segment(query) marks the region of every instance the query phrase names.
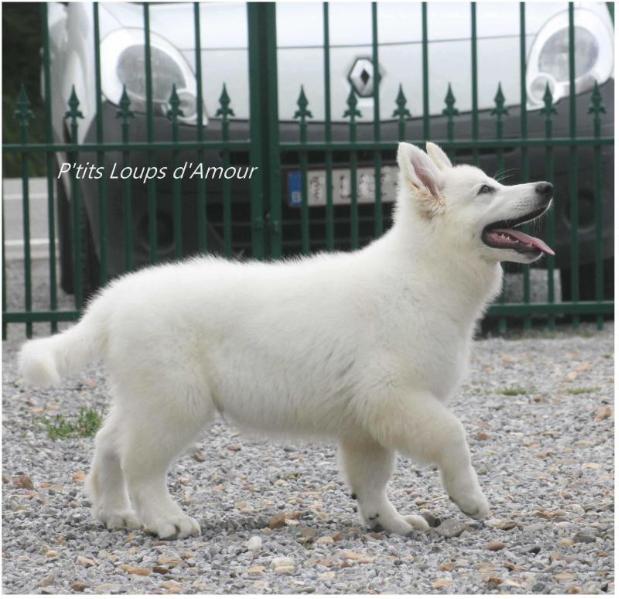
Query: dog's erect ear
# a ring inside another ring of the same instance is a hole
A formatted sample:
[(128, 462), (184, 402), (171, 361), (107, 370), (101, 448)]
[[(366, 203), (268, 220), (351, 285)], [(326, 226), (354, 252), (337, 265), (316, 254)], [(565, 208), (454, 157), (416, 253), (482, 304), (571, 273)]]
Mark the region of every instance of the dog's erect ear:
[(441, 173), (429, 156), (422, 150), (411, 144), (401, 142), (398, 147), (397, 158), (401, 174), (404, 180), (415, 190), (420, 210), (426, 216), (430, 217), (439, 212), (444, 207), (444, 200), (440, 192), (443, 178)]
[(426, 151), (429, 156), (435, 165), (439, 170), (444, 170), (453, 166), (449, 158), (441, 148), (437, 145), (431, 142), (426, 142)]

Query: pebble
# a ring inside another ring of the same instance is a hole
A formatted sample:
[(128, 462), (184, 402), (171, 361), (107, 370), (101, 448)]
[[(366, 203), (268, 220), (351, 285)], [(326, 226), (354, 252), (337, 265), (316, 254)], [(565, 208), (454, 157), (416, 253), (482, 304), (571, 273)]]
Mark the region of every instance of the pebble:
[(270, 529), (275, 529), (279, 528), (284, 527), (286, 523), (287, 515), (283, 512), (277, 514), (271, 518), (268, 525)]
[(120, 592), (120, 585), (111, 583), (105, 583), (97, 585), (94, 589), (95, 594), (116, 594)]
[(504, 548), (505, 548), (505, 544), (503, 542), (496, 540), (490, 542), (486, 545), (486, 549), (492, 551), (498, 551)]
[(432, 587), (437, 590), (442, 590), (450, 588), (453, 584), (453, 580), (442, 578), (441, 578), (434, 580), (432, 583)]
[(573, 541), (576, 543), (593, 543), (596, 541), (596, 537), (590, 534), (587, 534), (583, 532), (578, 532), (573, 537)]
[(315, 544), (318, 545), (330, 545), (334, 544), (334, 540), (333, 537), (329, 536), (321, 536), (315, 540)]
[(277, 557), (272, 559), (271, 564), (273, 571), (277, 574), (292, 574), (295, 570), (295, 563), (293, 559), (288, 557)]
[(30, 477), (24, 474), (14, 478), (13, 483), (16, 488), (31, 490), (34, 490), (34, 485)]
[(45, 587), (49, 586), (54, 583), (55, 579), (55, 577), (53, 574), (49, 574), (39, 581), (38, 586), (41, 587)]
[(306, 543), (312, 541), (316, 538), (318, 534), (316, 530), (309, 527), (300, 527), (299, 532), (301, 539), (301, 541)]
[(289, 557), (274, 557), (271, 561), (271, 567), (274, 569), (280, 567), (294, 567), (295, 563), (293, 559)]
[(141, 576), (148, 576), (152, 574), (151, 568), (140, 567), (128, 565), (124, 565), (120, 568), (127, 573), (132, 575)]
[(460, 520), (454, 518), (450, 518), (441, 522), (439, 526), (434, 529), (437, 533), (447, 538), (451, 538), (460, 536), (464, 530), (468, 529), (468, 525), (464, 522)]
[(253, 565), (249, 567), (247, 571), (250, 576), (254, 576), (261, 575), (265, 572), (265, 567), (261, 565)]
[(86, 567), (91, 567), (95, 565), (96, 564), (95, 560), (92, 559), (84, 556), (78, 556), (76, 560), (79, 565)]
[(249, 551), (256, 552), (260, 551), (262, 547), (262, 541), (261, 537), (257, 536), (253, 536), (247, 541), (246, 546)]
[(516, 521), (510, 520), (493, 519), (487, 521), (486, 524), (491, 527), (507, 531), (511, 530), (517, 526)]
[(161, 584), (160, 586), (169, 593), (177, 594), (183, 592), (183, 587), (175, 581), (171, 580), (172, 581), (167, 581)]

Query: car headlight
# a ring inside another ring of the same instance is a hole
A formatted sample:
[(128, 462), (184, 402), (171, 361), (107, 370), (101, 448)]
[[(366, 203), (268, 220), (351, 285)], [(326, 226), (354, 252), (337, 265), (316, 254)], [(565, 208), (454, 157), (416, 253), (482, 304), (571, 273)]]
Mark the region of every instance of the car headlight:
[[(563, 11), (550, 19), (538, 33), (529, 53), (526, 81), (530, 109), (542, 107), (546, 85), (548, 85), (555, 101), (568, 95), (570, 82), (569, 64), (570, 48), (568, 15), (567, 11)], [(596, 81), (600, 84), (605, 82), (613, 73), (613, 33), (599, 15), (587, 8), (576, 8), (574, 12), (575, 87), (578, 94), (592, 89)]]
[[(131, 101), (131, 110), (141, 112), (146, 112), (146, 70), (144, 36), (144, 31), (139, 29), (121, 29), (111, 33), (101, 41), (101, 76), (102, 90), (107, 99), (115, 104), (119, 103), (124, 85)], [(165, 39), (151, 32), (150, 36), (151, 76), (153, 111), (159, 115), (165, 115), (169, 109), (169, 99), (175, 84), (180, 101), (180, 106), (183, 116), (179, 116), (179, 122), (195, 123), (197, 116), (196, 83), (194, 74), (181, 53)], [(204, 120), (206, 121), (206, 111), (203, 107)]]

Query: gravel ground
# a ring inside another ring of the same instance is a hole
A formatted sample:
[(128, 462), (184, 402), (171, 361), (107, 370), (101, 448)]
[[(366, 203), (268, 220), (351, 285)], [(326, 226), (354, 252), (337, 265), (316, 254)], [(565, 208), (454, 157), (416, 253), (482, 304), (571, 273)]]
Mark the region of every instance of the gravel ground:
[[(379, 593), (614, 593), (613, 494), (613, 326), (600, 333), (589, 327), (521, 338), (476, 341), (470, 378), (452, 404), (466, 425), (479, 478), (492, 506), (491, 519), (482, 525), (464, 517), (444, 494), (436, 472), (401, 457), (390, 487), (392, 500), (404, 514), (422, 510), (443, 521), (440, 526), (408, 538), (365, 531), (359, 526), (352, 501), (338, 473), (333, 446), (287, 444), (243, 436), (226, 423), (215, 424), (175, 467), (168, 478), (173, 492), (187, 511), (201, 522), (202, 537), (176, 541), (160, 541), (141, 532), (105, 531), (92, 520), (81, 486), (92, 452), (92, 438), (51, 440), (42, 422), (53, 415), (75, 416), (82, 406), (107, 411), (106, 389), (101, 370), (93, 368), (55, 390), (24, 390), (15, 370), (16, 349), (23, 340), (23, 325), (11, 325), (3, 355), (3, 589), (7, 593), (264, 593)], [(10, 309), (23, 306), (22, 264), (18, 261), (7, 264), (7, 301)], [(47, 307), (46, 261), (33, 261), (34, 306)], [(72, 309), (72, 298), (59, 293), (59, 306)], [(49, 334), (49, 324), (34, 324), (35, 334)]]
[(202, 523), (202, 536), (179, 541), (160, 541), (139, 531), (105, 531), (91, 519), (81, 484), (93, 449), (90, 437), (52, 441), (40, 421), (47, 416), (76, 414), (82, 405), (106, 410), (106, 388), (101, 371), (95, 368), (51, 391), (25, 390), (16, 374), (15, 357), (22, 330), (15, 326), (3, 353), (3, 591), (9, 593), (262, 593), (404, 593), (614, 593), (613, 494), (613, 326), (600, 333), (590, 328), (518, 339), (490, 339), (476, 342), (470, 378), (452, 405), (465, 422), (480, 480), (492, 506), (491, 520), (481, 525), (460, 514), (443, 492), (436, 472), (400, 458), (389, 492), (396, 506), (407, 513), (425, 510), (443, 521), (438, 528), (406, 538), (361, 529), (351, 500), (337, 470), (334, 447), (271, 442), (239, 435), (232, 426), (218, 422), (176, 465), (168, 478), (173, 492), (185, 509)]

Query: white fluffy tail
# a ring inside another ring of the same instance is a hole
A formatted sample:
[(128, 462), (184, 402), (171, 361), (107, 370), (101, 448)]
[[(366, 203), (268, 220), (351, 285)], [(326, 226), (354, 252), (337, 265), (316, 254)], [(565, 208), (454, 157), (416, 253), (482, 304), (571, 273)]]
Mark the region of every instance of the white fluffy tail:
[(62, 378), (78, 371), (102, 355), (105, 343), (105, 337), (101, 319), (97, 317), (98, 302), (95, 302), (88, 311), (80, 322), (65, 332), (47, 338), (31, 340), (23, 344), (19, 357), (19, 370), (25, 382), (35, 386), (44, 387), (58, 384)]

